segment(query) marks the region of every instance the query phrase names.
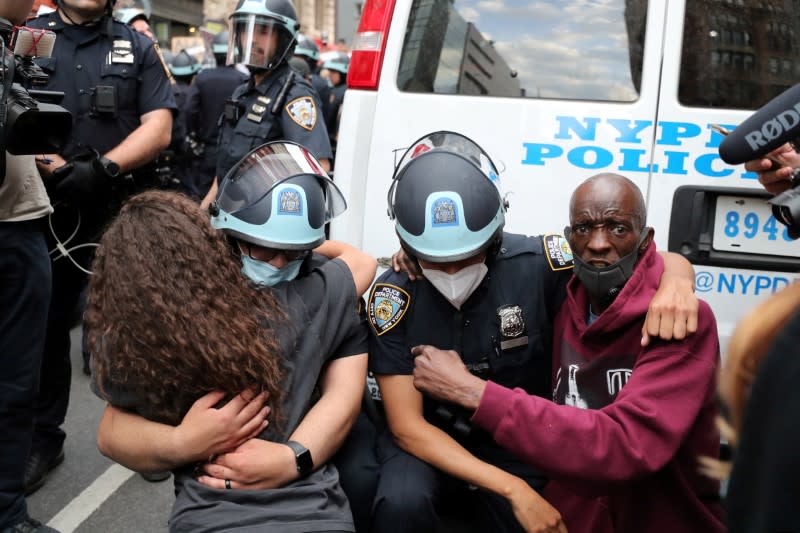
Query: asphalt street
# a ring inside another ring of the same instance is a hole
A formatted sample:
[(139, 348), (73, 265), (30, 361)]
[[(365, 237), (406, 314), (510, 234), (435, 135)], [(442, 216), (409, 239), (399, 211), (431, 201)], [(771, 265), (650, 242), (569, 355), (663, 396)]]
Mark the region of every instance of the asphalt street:
[(51, 473), (43, 487), (28, 498), (29, 514), (63, 533), (78, 532), (115, 532), (124, 533), (167, 532), (167, 516), (173, 502), (172, 479), (157, 483), (149, 483), (136, 474), (114, 463), (100, 454), (96, 446), (96, 429), (105, 404), (90, 391), (88, 377), (81, 373), (80, 328), (72, 330), (72, 357), (73, 367), (71, 396), (65, 427), (67, 438), (65, 445), (65, 461)]

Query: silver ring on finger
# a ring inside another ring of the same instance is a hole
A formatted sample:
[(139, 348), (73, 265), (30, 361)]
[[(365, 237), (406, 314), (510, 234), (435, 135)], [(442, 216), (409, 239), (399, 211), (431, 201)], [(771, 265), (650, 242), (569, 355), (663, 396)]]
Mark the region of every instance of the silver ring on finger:
[(232, 488), (231, 484), (231, 480), (227, 479), (224, 480), (225, 484), (225, 488), (229, 490)]

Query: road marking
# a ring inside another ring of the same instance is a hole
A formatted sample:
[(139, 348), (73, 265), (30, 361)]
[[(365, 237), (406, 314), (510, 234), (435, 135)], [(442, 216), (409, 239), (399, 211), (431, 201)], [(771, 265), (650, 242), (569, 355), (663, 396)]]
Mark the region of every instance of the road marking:
[(47, 525), (58, 530), (62, 533), (72, 533), (103, 503), (123, 484), (134, 475), (134, 472), (117, 464), (113, 464), (101, 475), (49, 521)]

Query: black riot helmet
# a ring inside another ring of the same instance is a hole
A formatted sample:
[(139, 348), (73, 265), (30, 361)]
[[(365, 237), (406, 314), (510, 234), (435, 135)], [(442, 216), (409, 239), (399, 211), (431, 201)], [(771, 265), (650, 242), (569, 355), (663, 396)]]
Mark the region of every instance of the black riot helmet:
[(225, 60), (227, 57), (229, 46), (229, 30), (223, 30), (215, 35), (212, 41), (212, 51), (216, 59), (218, 64), (224, 64)]
[(416, 257), (435, 263), (452, 262), (472, 257), (486, 250), (501, 240), (508, 205), (500, 191), (498, 172), (494, 164), (484, 150), (469, 138), (454, 132), (440, 131), (426, 135), (417, 141), (406, 151), (396, 169), (388, 195), (389, 215), (396, 223), (395, 228), (403, 248)]
[(182, 50), (181, 52), (173, 56), (171, 61), (168, 64), (170, 70), (173, 76), (177, 78), (190, 78), (201, 70), (201, 66), (197, 59), (185, 50)]
[(295, 39), (299, 26), (295, 9), (290, 0), (239, 0), (238, 6), (230, 17), (229, 31), (230, 35), (227, 62), (229, 64), (241, 63), (256, 71), (270, 71), (288, 59), (295, 44)]
[(212, 226), (237, 239), (268, 248), (291, 250), (310, 250), (325, 241), (325, 224), (346, 210), (346, 202), (344, 197), (313, 155), (304, 147), (295, 143), (280, 141), (265, 144), (253, 150), (232, 168), (222, 180), (215, 200), (209, 208)]
[(316, 72), (320, 55), (318, 46), (316, 44), (313, 40), (302, 34), (297, 34), (297, 43), (294, 50), (294, 55), (301, 57), (305, 60), (312, 72)]

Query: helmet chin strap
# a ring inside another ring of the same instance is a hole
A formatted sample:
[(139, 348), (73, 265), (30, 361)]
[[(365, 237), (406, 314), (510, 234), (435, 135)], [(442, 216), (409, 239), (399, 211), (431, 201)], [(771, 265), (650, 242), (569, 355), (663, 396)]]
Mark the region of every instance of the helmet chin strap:
[(76, 26), (91, 26), (100, 22), (103, 18), (112, 14), (112, 1), (108, 0), (104, 9), (104, 12), (98, 17), (82, 22), (76, 22), (74, 18), (70, 15), (70, 11), (72, 11), (74, 16), (75, 13), (72, 9), (66, 6), (64, 0), (58, 0), (59, 13), (63, 14), (70, 23)]

